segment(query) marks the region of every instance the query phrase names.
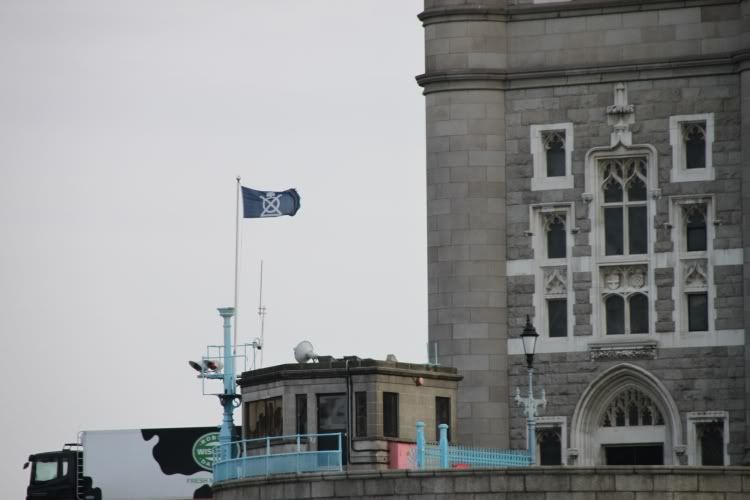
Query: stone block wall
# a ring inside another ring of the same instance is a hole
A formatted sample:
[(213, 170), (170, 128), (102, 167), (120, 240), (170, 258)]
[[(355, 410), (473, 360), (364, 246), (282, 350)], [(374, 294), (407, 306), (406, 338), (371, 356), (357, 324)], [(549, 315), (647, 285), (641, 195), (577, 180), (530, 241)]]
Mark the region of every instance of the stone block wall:
[[(458, 440), (471, 444), (504, 447), (517, 425), (515, 408), (511, 424), (509, 414), (508, 357), (528, 315), (545, 331), (541, 282), (539, 235), (533, 235), (532, 207), (542, 204), (565, 205), (570, 214), (566, 274), (570, 323), (567, 346), (551, 349), (572, 351), (551, 356), (585, 357), (589, 341), (615, 341), (603, 334), (602, 283), (593, 221), (601, 208), (592, 205), (587, 180), (586, 154), (593, 148), (610, 146), (613, 129), (606, 108), (614, 103), (614, 84), (626, 84), (628, 103), (633, 105), (632, 142), (654, 148), (651, 169), (658, 165), (657, 177), (649, 187), (649, 246), (647, 284), (651, 340), (660, 344), (659, 357), (647, 366), (666, 367), (669, 349), (687, 355), (686, 345), (742, 345), (750, 292), (747, 245), (750, 228), (743, 204), (750, 196), (741, 165), (750, 158), (748, 54), (750, 47), (750, 0), (640, 1), (425, 0), (425, 10), (420, 16), (425, 28), (426, 72), (417, 79), (424, 88), (427, 105), (427, 160), (429, 296), (429, 337), (439, 345), (440, 362), (456, 366), (466, 376), (459, 389)], [(700, 257), (708, 269), (710, 332), (698, 342), (688, 335), (685, 316), (687, 256), (680, 254), (683, 227), (675, 227), (680, 198), (709, 197), (711, 255)], [(715, 135), (712, 146), (713, 180), (673, 182), (673, 155), (670, 122), (671, 116), (713, 113)], [(574, 140), (570, 188), (532, 191), (533, 166), (531, 125), (572, 123)], [(725, 378), (722, 384), (737, 384), (750, 402), (750, 379)], [(730, 418), (750, 425), (750, 403)], [(575, 377), (584, 388), (594, 374), (584, 370)], [(733, 433), (732, 439), (750, 440), (750, 429), (744, 437)], [(715, 362), (722, 352), (713, 350), (709, 357)], [(740, 454), (734, 443), (733, 460)], [(695, 347), (690, 357), (704, 349)]]
[[(678, 228), (665, 229), (665, 224), (673, 220), (670, 197), (693, 195), (714, 195), (713, 211), (716, 222), (712, 243), (715, 250), (741, 249), (742, 206), (740, 202), (741, 155), (739, 104), (739, 79), (734, 75), (627, 82), (628, 100), (635, 105), (635, 123), (631, 126), (634, 144), (649, 144), (656, 147), (660, 196), (652, 222), (655, 231), (652, 252), (669, 254), (674, 251), (674, 240), (680, 237)], [(531, 226), (529, 206), (546, 203), (574, 203), (576, 232), (570, 255), (574, 258), (592, 256), (591, 206), (581, 200), (586, 188), (586, 152), (592, 148), (609, 145), (611, 129), (604, 110), (613, 102), (613, 84), (601, 84), (527, 89), (506, 92), (506, 132), (508, 261), (534, 258), (533, 239), (527, 232)], [(715, 140), (713, 144), (714, 181), (670, 182), (672, 159), (669, 131), (669, 116), (713, 112), (715, 123)], [(575, 145), (572, 158), (573, 189), (531, 191), (532, 158), (529, 129), (532, 124), (573, 122)], [(656, 283), (655, 298), (657, 332), (674, 331), (675, 306), (672, 293), (676, 279), (673, 266), (654, 270)], [(741, 295), (726, 295), (740, 291), (726, 287), (717, 292), (713, 305), (717, 312), (716, 330), (742, 328), (739, 305)], [(590, 318), (585, 309), (586, 283), (590, 285), (591, 276), (576, 272), (572, 276), (577, 310), (575, 335), (585, 335)], [(742, 265), (719, 266), (715, 266), (715, 285), (730, 284), (742, 274)], [(522, 326), (529, 308), (509, 309), (507, 326), (512, 330)], [(508, 277), (509, 294), (533, 294), (534, 290), (519, 289), (516, 284), (524, 281), (519, 275)], [(528, 298), (517, 296), (513, 300), (519, 303), (528, 302)]]
[(566, 468), (546, 467), (531, 469), (500, 469), (465, 471), (391, 471), (370, 473), (281, 475), (269, 478), (228, 482), (214, 485), (214, 499), (219, 500), (282, 500), (323, 499), (352, 500), (387, 499), (413, 500), (620, 500), (741, 500), (750, 497), (750, 471), (746, 468), (676, 468), (662, 467), (634, 468), (624, 467), (602, 468)]
[[(631, 360), (627, 362), (645, 368), (660, 380), (670, 392), (678, 408), (683, 427), (682, 445), (687, 442), (685, 413), (699, 411), (728, 411), (730, 421), (729, 452), (731, 464), (741, 464), (744, 452), (744, 413), (745, 409), (744, 382), (745, 373), (744, 348), (740, 346), (673, 349), (658, 349), (656, 359)], [(597, 375), (623, 361), (592, 361), (589, 352), (567, 352), (569, 353), (536, 354), (534, 361), (534, 380), (536, 391), (545, 388), (548, 404), (540, 416), (565, 416), (570, 424), (577, 403), (586, 388)], [(526, 418), (514, 401), (511, 413), (511, 447), (519, 449), (526, 448)], [(512, 388), (519, 387), (525, 395), (528, 381), (524, 356), (512, 356), (509, 382)]]

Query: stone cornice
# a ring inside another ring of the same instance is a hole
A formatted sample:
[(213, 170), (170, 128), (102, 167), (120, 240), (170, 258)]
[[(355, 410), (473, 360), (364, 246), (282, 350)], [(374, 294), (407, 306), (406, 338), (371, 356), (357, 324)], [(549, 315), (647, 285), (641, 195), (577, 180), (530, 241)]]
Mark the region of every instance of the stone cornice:
[(512, 6), (505, 8), (495, 8), (462, 6), (446, 7), (427, 9), (417, 16), (425, 25), (446, 22), (453, 22), (469, 20), (480, 21), (496, 21), (500, 22), (555, 18), (657, 10), (721, 5), (730, 4), (739, 4), (744, 0), (661, 0), (657, 2), (652, 2), (641, 0), (621, 0), (615, 4), (610, 1), (594, 0), (584, 1), (580, 0), (571, 4), (543, 4), (531, 6)]
[(534, 70), (514, 70), (490, 72), (484, 69), (426, 73), (416, 77), (417, 83), (424, 88), (424, 94), (453, 90), (501, 90), (598, 83), (606, 83), (616, 81), (634, 81), (650, 79), (661, 79), (716, 75), (733, 74), (750, 69), (750, 50), (724, 56), (717, 56), (697, 58), (675, 59), (660, 61), (573, 67), (562, 67)]
[(457, 382), (464, 378), (454, 368), (428, 365), (420, 365), (404, 363), (368, 362), (373, 360), (365, 360), (359, 365), (353, 363), (347, 368), (341, 363), (327, 366), (315, 363), (301, 365), (297, 364), (286, 364), (242, 373), (238, 381), (240, 387), (249, 387), (278, 381), (291, 380), (333, 378), (341, 378), (350, 375), (354, 376), (367, 375), (389, 375), (414, 378), (421, 377), (425, 379), (453, 381)]

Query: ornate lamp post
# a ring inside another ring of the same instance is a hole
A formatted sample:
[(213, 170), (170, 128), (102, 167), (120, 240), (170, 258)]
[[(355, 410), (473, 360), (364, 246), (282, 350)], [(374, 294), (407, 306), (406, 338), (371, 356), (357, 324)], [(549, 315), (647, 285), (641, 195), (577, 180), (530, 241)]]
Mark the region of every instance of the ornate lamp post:
[(536, 440), (535, 430), (536, 424), (535, 419), (538, 413), (537, 408), (540, 405), (546, 408), (546, 396), (543, 388), (541, 392), (541, 399), (535, 399), (533, 396), (533, 359), (538, 335), (527, 314), (527, 321), (521, 336), (524, 352), (526, 357), (528, 372), (528, 398), (522, 398), (518, 386), (516, 389), (515, 399), (518, 404), (524, 406), (524, 413), (527, 417), (528, 431), (528, 450), (530, 457), (531, 465), (535, 464)]

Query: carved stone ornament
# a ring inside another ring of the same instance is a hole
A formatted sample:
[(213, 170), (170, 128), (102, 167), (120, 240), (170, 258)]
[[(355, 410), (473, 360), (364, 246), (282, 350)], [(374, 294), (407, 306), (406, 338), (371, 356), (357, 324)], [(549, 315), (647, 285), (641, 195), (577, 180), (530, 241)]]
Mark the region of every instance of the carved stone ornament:
[(617, 291), (623, 294), (634, 292), (638, 292), (643, 293), (643, 289), (647, 286), (647, 278), (648, 274), (646, 265), (628, 265), (626, 266), (605, 266), (600, 269), (602, 282), (607, 291)]
[(617, 272), (610, 272), (606, 277), (605, 282), (607, 286), (610, 290), (615, 290), (619, 288), (621, 279), (620, 278), (620, 274)]
[(562, 224), (564, 228), (566, 221), (566, 217), (564, 212), (543, 212), (542, 215), (544, 226), (544, 230), (547, 231), (549, 230), (551, 225), (556, 224)]
[(707, 272), (707, 261), (704, 259), (699, 259), (697, 260), (683, 261), (684, 277), (684, 283), (687, 288), (706, 288), (708, 283)]
[(615, 146), (619, 143), (628, 146), (632, 145), (632, 134), (629, 127), (635, 122), (634, 111), (634, 105), (628, 104), (627, 93), (627, 88), (625, 84), (621, 82), (615, 85), (614, 92), (614, 104), (607, 107), (606, 111), (608, 116), (608, 124), (614, 128), (611, 134), (611, 145)]
[(557, 267), (555, 268), (544, 268), (544, 273), (545, 291), (546, 295), (567, 295), (567, 273), (565, 267)]
[(657, 355), (657, 345), (655, 341), (648, 342), (630, 343), (611, 343), (589, 344), (590, 354), (591, 361), (596, 361), (628, 359), (656, 359)]
[(706, 221), (707, 206), (706, 202), (702, 200), (692, 200), (688, 202), (681, 203), (685, 220), (690, 222), (701, 221)]

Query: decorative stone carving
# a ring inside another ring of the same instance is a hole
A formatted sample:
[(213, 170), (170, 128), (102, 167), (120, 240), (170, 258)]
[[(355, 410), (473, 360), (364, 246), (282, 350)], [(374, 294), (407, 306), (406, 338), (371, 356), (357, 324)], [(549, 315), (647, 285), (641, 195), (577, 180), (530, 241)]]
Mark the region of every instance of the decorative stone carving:
[(617, 394), (604, 411), (600, 420), (600, 426), (605, 427), (619, 427), (664, 425), (664, 419), (659, 409), (648, 396), (639, 390), (633, 388), (629, 388)]
[(617, 292), (626, 295), (633, 292), (644, 293), (648, 285), (647, 280), (648, 272), (647, 265), (636, 265), (610, 266), (603, 266), (600, 268), (601, 276), (601, 282), (604, 284), (605, 292)]
[(704, 289), (708, 287), (707, 268), (707, 261), (704, 259), (699, 259), (695, 260), (683, 261), (684, 277), (684, 283), (686, 288), (696, 289), (694, 288)]
[(703, 121), (698, 122), (681, 122), (682, 135), (683, 141), (686, 142), (693, 138), (699, 138), (705, 141), (706, 139), (706, 123), (707, 122)]
[(691, 200), (688, 202), (682, 202), (681, 205), (686, 222), (701, 221), (699, 220), (705, 221), (707, 210), (706, 202), (701, 200)]
[(615, 146), (619, 143), (628, 146), (632, 145), (632, 133), (629, 126), (635, 122), (634, 109), (634, 105), (628, 104), (627, 93), (627, 88), (625, 84), (621, 82), (615, 85), (614, 92), (614, 104), (607, 107), (606, 111), (608, 116), (608, 124), (614, 128), (611, 134), (611, 145)]
[(565, 149), (565, 130), (545, 130), (541, 132), (542, 143), (546, 151), (552, 148), (557, 144), (561, 149)]
[(553, 268), (543, 268), (545, 288), (545, 293), (547, 296), (554, 295), (567, 295), (567, 272), (565, 267), (555, 267)]
[(544, 230), (548, 231), (551, 225), (556, 224), (562, 224), (564, 228), (566, 221), (566, 217), (564, 212), (542, 212), (542, 218), (544, 226)]
[(591, 361), (600, 361), (628, 359), (656, 359), (657, 355), (656, 342), (646, 342), (636, 343), (593, 343), (589, 344), (590, 354)]

